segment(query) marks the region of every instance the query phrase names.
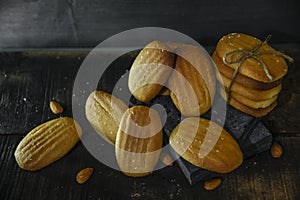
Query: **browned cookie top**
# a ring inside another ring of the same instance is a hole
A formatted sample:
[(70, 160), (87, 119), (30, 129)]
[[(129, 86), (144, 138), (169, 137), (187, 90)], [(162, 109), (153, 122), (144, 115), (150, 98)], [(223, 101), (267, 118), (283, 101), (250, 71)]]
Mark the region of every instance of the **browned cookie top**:
[[(241, 74), (251, 78), (255, 80), (267, 83), (275, 81), (282, 78), (287, 72), (288, 68), (286, 63), (283, 57), (270, 53), (263, 54), (257, 55), (265, 64), (268, 68), (270, 75), (274, 78), (269, 79), (264, 70), (262, 64), (253, 58), (249, 58), (244, 61), (239, 71)], [(237, 50), (243, 50), (250, 51), (262, 42), (262, 41), (252, 36), (240, 33), (231, 33), (227, 35), (222, 37), (219, 41), (216, 48), (216, 53), (220, 58), (224, 58), (227, 53)], [(275, 50), (267, 44), (265, 44), (257, 50), (257, 52), (264, 51)], [(241, 54), (239, 53), (228, 56), (227, 60), (230, 61), (237, 59)], [(233, 69), (235, 69), (238, 65), (238, 63), (231, 64), (227, 65)]]

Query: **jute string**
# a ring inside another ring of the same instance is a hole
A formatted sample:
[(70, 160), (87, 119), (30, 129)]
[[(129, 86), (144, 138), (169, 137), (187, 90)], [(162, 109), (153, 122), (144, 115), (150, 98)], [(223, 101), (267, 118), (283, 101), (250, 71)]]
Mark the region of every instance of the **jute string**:
[[(269, 70), (265, 63), (263, 61), (258, 55), (265, 54), (274, 54), (280, 56), (281, 56), (286, 59), (290, 62), (293, 62), (293, 58), (281, 52), (274, 50), (269, 50), (257, 51), (264, 45), (266, 45), (271, 38), (271, 35), (268, 35), (266, 39), (262, 42), (250, 50), (239, 49), (226, 53), (224, 57), (223, 58), (223, 62), (228, 65), (238, 63), (237, 67), (236, 67), (229, 85), (228, 90), (228, 102), (230, 101), (231, 95), (231, 89), (233, 84), (242, 65), (246, 59), (251, 58), (252, 58), (258, 61), (262, 66), (266, 75), (269, 79), (269, 80), (273, 80), (273, 76), (271, 75)], [(232, 60), (228, 60), (230, 56), (234, 55), (235, 54), (240, 55), (236, 58)]]

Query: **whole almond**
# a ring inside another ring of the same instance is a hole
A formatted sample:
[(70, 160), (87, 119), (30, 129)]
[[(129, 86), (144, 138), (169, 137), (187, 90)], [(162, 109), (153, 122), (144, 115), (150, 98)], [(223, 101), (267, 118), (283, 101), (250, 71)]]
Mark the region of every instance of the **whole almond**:
[(31, 171), (35, 171), (47, 166), (64, 156), (68, 152), (72, 149), (73, 146), (77, 143), (82, 132), (80, 126), (72, 118), (64, 117), (63, 118), (59, 118), (49, 121), (38, 126), (28, 133), (22, 140), (17, 147), (14, 155), (17, 162), (20, 168)]
[(275, 158), (280, 158), (282, 156), (283, 152), (282, 146), (278, 143), (276, 142), (274, 142), (271, 147), (271, 155)]
[(92, 175), (94, 170), (93, 168), (86, 168), (84, 169), (83, 169), (77, 173), (76, 180), (79, 184), (82, 184), (89, 180), (89, 179)]
[(119, 166), (121, 170), (125, 175), (137, 177), (140, 176), (146, 176), (152, 172), (158, 160), (159, 160), (160, 150), (162, 147), (162, 126), (159, 115), (155, 110), (145, 106), (133, 106), (125, 112), (122, 118), (119, 129), (117, 134), (115, 146), (116, 158)]
[(118, 131), (120, 121), (123, 114), (128, 108), (125, 103), (121, 100), (108, 93), (101, 91), (97, 90), (92, 92), (88, 98), (86, 102), (85, 111), (86, 116), (88, 120), (96, 132), (103, 138), (107, 141), (113, 144), (115, 143), (117, 131)]
[(173, 162), (171, 156), (170, 155), (165, 153), (166, 154), (162, 154), (160, 158), (160, 159), (165, 165), (169, 166), (173, 166)]
[(213, 190), (215, 189), (221, 184), (222, 180), (221, 178), (214, 178), (216, 179), (212, 179), (210, 180), (205, 182), (204, 184), (204, 188), (207, 190)]
[(59, 114), (63, 112), (63, 108), (59, 103), (54, 101), (50, 101), (50, 107), (51, 111), (55, 114)]
[(206, 119), (202, 118), (190, 117), (191, 118), (186, 118), (181, 122), (177, 126), (172, 132), (169, 139), (170, 144), (173, 149), (183, 158), (194, 165), (204, 169), (220, 173), (226, 173), (230, 172), (239, 166), (240, 166), (243, 161), (243, 155), (239, 147), (238, 143), (234, 140), (230, 134), (221, 127), (215, 123)]

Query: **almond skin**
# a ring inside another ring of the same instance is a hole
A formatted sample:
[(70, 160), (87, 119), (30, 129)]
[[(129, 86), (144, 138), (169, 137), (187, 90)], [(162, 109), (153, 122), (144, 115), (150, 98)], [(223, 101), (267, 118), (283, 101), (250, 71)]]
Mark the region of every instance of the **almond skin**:
[(204, 188), (207, 190), (213, 190), (220, 186), (221, 182), (222, 184), (222, 179), (220, 178), (214, 178), (216, 179), (212, 179), (210, 180), (205, 182), (204, 184)]
[(173, 162), (171, 156), (168, 154), (162, 154), (160, 158), (160, 159), (165, 165), (169, 166), (173, 166)]
[(87, 168), (83, 169), (77, 173), (76, 179), (77, 183), (82, 184), (89, 180), (93, 173), (94, 169), (92, 168)]
[(50, 107), (51, 111), (55, 114), (59, 114), (63, 112), (63, 108), (59, 103), (54, 101), (50, 101)]
[(49, 165), (62, 157), (70, 151), (78, 141), (80, 136), (82, 133), (80, 126), (72, 118), (65, 117), (59, 118), (49, 121), (38, 126), (28, 133), (22, 140), (17, 147), (14, 155), (19, 167), (25, 170), (34, 171), (41, 169)]
[(278, 143), (276, 142), (274, 142), (271, 147), (271, 155), (275, 158), (280, 158), (282, 156), (283, 152), (282, 146)]

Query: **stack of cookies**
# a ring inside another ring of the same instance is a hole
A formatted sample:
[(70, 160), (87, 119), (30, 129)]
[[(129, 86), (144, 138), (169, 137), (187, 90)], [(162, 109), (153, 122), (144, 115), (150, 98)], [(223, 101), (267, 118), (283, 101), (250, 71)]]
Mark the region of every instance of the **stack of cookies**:
[[(267, 44), (254, 37), (245, 34), (237, 33), (231, 33), (221, 38), (212, 57), (219, 71), (218, 78), (219, 82), (223, 84), (225, 88), (225, 90), (220, 91), (221, 96), (229, 102), (235, 108), (253, 116), (258, 117), (264, 116), (274, 109), (277, 104), (276, 100), (281, 89), (281, 78), (287, 73), (288, 67), (282, 55)], [(241, 64), (237, 74), (234, 77), (234, 73), (239, 64)], [(241, 62), (243, 56), (246, 56), (246, 53), (248, 57)], [(239, 62), (231, 62), (235, 60), (239, 60)], [(231, 94), (228, 100), (227, 98), (229, 93)]]

